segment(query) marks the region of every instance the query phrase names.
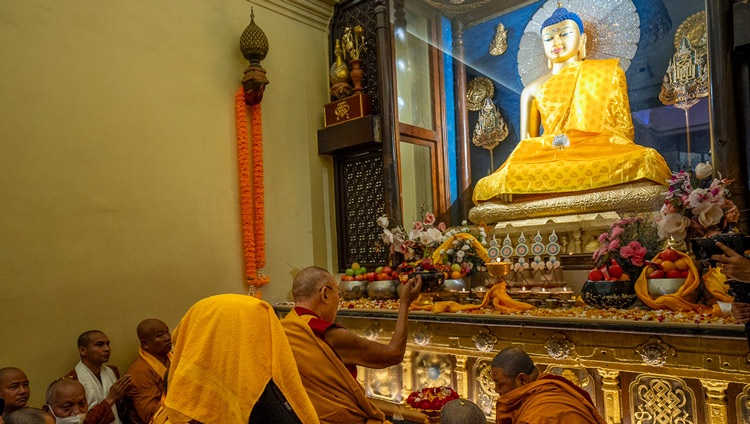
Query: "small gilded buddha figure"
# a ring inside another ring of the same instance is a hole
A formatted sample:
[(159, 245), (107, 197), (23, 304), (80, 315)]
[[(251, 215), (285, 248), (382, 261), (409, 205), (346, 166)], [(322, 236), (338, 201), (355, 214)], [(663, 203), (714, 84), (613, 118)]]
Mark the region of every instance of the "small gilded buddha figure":
[[(625, 76), (616, 59), (596, 60), (584, 60), (586, 37), (583, 23), (579, 16), (560, 7), (543, 23), (541, 33), (545, 52), (551, 72), (537, 79), (525, 87), (521, 95), (520, 132), (521, 140), (503, 165), (492, 174), (478, 181), (474, 190), (473, 199), (475, 203), (493, 200), (518, 201), (583, 192), (643, 181), (664, 184), (671, 176), (670, 169), (662, 157), (656, 150), (635, 144)], [(539, 134), (540, 123), (544, 134)]]

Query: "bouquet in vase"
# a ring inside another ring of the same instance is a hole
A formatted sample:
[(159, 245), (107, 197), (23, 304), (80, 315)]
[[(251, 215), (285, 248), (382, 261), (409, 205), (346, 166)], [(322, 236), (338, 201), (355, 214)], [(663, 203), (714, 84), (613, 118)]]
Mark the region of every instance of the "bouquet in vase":
[(733, 180), (713, 177), (713, 169), (709, 163), (701, 163), (696, 166), (695, 171), (682, 171), (675, 173), (669, 181), (669, 189), (657, 220), (658, 233), (661, 238), (670, 238), (675, 241), (681, 241), (687, 238), (697, 238), (708, 237), (731, 230), (734, 224), (738, 222), (739, 212), (737, 208), (729, 198), (730, 193), (727, 187)]

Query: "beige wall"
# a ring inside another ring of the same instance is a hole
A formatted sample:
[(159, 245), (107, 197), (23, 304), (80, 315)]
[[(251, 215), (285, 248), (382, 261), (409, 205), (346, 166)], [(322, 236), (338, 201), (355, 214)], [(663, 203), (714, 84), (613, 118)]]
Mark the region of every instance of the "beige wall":
[[(199, 298), (218, 293), (240, 293), (244, 290), (240, 235), (233, 99), (246, 64), (238, 49), (239, 36), (249, 21), (250, 3), (238, 0), (132, 0), (112, 3), (93, 0), (6, 0), (0, 3), (0, 61), (0, 288), (0, 366), (16, 366), (26, 370), (32, 382), (32, 407), (41, 405), (47, 384), (73, 367), (77, 359), (75, 340), (82, 331), (96, 328), (106, 331), (113, 343), (112, 363), (124, 371), (136, 353), (135, 326), (143, 317), (160, 317), (173, 328), (186, 309)], [(271, 50), (263, 64), (271, 81), (263, 101), (267, 200), (268, 272), (272, 280), (265, 292), (267, 301), (286, 299), (293, 270), (312, 264), (331, 268), (335, 260), (330, 160), (317, 156), (315, 130), (322, 126), (321, 108), (327, 97), (326, 25), (297, 19), (291, 2), (255, 2), (255, 20), (268, 36)]]

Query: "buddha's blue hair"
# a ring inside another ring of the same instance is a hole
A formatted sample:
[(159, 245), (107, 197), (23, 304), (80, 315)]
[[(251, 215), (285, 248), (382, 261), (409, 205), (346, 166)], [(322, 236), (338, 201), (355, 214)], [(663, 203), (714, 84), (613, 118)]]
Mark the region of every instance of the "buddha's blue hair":
[(584, 24), (579, 15), (569, 11), (565, 8), (559, 6), (550, 17), (545, 20), (541, 26), (542, 30), (547, 27), (561, 22), (565, 20), (571, 20), (575, 22), (578, 26), (580, 33), (583, 34), (584, 32)]

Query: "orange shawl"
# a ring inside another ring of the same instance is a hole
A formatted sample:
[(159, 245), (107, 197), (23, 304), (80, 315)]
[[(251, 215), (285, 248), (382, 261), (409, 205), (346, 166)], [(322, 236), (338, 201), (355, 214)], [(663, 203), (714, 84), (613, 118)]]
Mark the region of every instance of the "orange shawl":
[(312, 315), (299, 316), (293, 309), (281, 322), (294, 355), (302, 382), (314, 407), (321, 423), (341, 424), (348, 423), (361, 423), (372, 424), (385, 422), (385, 415), (369, 401), (361, 384), (354, 379), (343, 363), (329, 345), (314, 334), (308, 323)]
[(568, 383), (555, 379), (546, 379), (541, 377), (534, 381), (515, 389), (499, 398), (497, 402), (497, 424), (511, 424), (515, 423), (532, 424), (605, 424), (605, 422), (593, 405)]

